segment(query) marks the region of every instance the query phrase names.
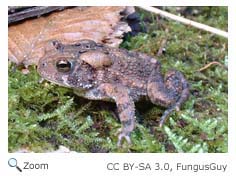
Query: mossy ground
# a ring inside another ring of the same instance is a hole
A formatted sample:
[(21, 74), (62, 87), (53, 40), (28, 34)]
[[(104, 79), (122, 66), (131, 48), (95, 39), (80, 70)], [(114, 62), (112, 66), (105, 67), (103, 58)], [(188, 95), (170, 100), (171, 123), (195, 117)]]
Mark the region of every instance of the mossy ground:
[[(227, 152), (228, 148), (227, 143), (228, 139), (227, 126), (227, 91), (228, 87), (227, 78), (227, 40), (221, 37), (179, 23), (171, 20), (167, 20), (146, 12), (139, 10), (143, 24), (147, 29), (147, 33), (140, 33), (136, 36), (132, 37), (126, 37), (121, 46), (130, 50), (140, 51), (151, 55), (156, 56), (163, 40), (166, 40), (165, 51), (158, 59), (162, 64), (164, 74), (169, 69), (176, 69), (184, 73), (191, 87), (191, 96), (178, 113), (173, 113), (166, 122), (163, 128), (158, 127), (159, 119), (165, 109), (148, 103), (137, 103), (137, 118), (138, 124), (131, 137), (133, 144), (129, 146), (125, 144), (122, 148), (116, 148), (118, 130), (121, 126), (119, 122), (113, 115), (112, 111), (115, 107), (114, 104), (106, 103), (98, 101), (91, 101), (78, 97), (73, 94), (72, 90), (55, 85), (48, 82), (39, 83), (40, 78), (34, 66), (30, 68), (30, 73), (26, 75), (22, 74), (20, 70), (14, 69), (15, 65), (9, 64), (9, 129), (8, 133), (9, 147), (9, 152), (13, 152), (21, 149), (26, 149), (36, 152), (44, 152), (56, 150), (61, 145), (65, 146), (72, 150), (79, 152)], [(200, 9), (198, 14), (186, 16), (189, 18), (227, 31), (227, 7), (205, 7)], [(213, 65), (202, 71), (197, 71), (201, 68), (212, 61), (217, 61), (224, 66)], [(177, 13), (175, 8), (167, 8), (173, 13)]]

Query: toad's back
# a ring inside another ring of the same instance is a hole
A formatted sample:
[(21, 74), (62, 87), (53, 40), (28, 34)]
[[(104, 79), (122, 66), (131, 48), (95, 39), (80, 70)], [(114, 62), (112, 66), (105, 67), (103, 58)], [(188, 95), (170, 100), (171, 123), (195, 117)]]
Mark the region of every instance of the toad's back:
[(113, 48), (109, 48), (103, 47), (100, 51), (99, 47), (94, 54), (96, 55), (100, 52), (106, 53), (108, 57), (112, 59), (112, 64), (107, 67), (103, 67), (103, 69), (97, 70), (96, 75), (97, 75), (96, 80), (102, 83), (120, 84), (126, 87), (130, 90), (130, 94), (135, 101), (139, 100), (140, 96), (147, 96), (147, 83), (151, 73), (153, 70), (159, 68), (160, 66), (156, 59), (150, 57), (144, 54), (133, 52), (129, 52), (125, 50)]

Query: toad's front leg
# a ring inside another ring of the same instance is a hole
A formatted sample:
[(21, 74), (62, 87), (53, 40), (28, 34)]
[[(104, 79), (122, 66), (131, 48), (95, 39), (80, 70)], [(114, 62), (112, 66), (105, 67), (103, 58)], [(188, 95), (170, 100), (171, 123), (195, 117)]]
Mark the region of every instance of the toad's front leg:
[(92, 90), (88, 92), (86, 96), (91, 99), (92, 96), (94, 100), (96, 96), (99, 99), (112, 99), (116, 103), (118, 110), (120, 120), (122, 124), (122, 127), (121, 132), (118, 137), (118, 144), (116, 145), (120, 146), (123, 138), (131, 145), (130, 134), (133, 130), (135, 126), (135, 107), (134, 102), (131, 97), (130, 97), (128, 92), (128, 88), (125, 87), (121, 85), (115, 85), (107, 83), (104, 83), (97, 88)]

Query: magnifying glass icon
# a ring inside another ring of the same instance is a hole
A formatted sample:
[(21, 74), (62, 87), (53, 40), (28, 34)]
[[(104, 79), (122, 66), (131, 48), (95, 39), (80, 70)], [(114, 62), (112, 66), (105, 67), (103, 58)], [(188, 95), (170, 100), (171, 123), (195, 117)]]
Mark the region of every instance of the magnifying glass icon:
[(17, 160), (14, 158), (10, 158), (8, 161), (8, 165), (11, 167), (16, 167), (18, 171), (22, 172), (22, 169), (19, 168), (17, 164)]

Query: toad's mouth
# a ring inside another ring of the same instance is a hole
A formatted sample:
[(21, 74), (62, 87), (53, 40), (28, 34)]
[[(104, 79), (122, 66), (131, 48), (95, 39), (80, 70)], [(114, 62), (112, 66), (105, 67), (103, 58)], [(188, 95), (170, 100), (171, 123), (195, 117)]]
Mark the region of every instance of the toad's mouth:
[(71, 87), (67, 82), (68, 76), (66, 75), (64, 75), (60, 78), (53, 75), (48, 74), (44, 72), (39, 72), (39, 74), (42, 78), (43, 79), (48, 81), (54, 84), (65, 87), (71, 88)]
[(54, 76), (53, 75), (40, 73), (41, 77), (46, 80), (54, 84), (64, 87), (75, 89), (79, 91), (82, 91), (86, 89), (90, 89), (92, 87), (92, 83), (91, 85), (86, 85), (80, 84), (79, 86), (75, 86), (74, 84), (74, 86), (68, 83), (68, 79), (69, 75), (64, 75), (60, 77), (57, 77), (57, 78)]

